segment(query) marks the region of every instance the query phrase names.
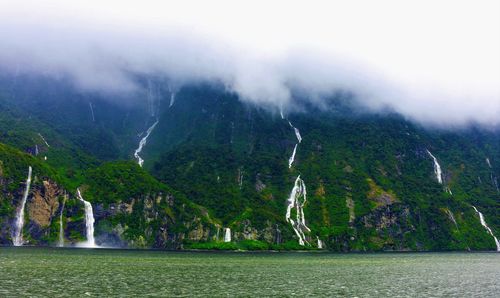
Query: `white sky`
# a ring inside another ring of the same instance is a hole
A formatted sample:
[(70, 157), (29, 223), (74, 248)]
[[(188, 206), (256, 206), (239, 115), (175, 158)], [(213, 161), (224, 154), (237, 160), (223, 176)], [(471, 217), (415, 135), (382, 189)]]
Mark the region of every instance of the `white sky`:
[[(228, 1), (222, 0), (200, 1), (94, 1), (54, 1), (0, 0), (0, 39), (4, 45), (0, 45), (0, 60), (15, 60), (16, 53), (38, 52), (33, 59), (43, 60), (44, 65), (52, 63), (68, 72), (76, 66), (64, 61), (80, 58), (96, 47), (110, 54), (115, 54), (137, 69), (147, 72), (151, 69), (140, 55), (162, 61), (162, 53), (174, 60), (158, 64), (171, 76), (175, 70), (185, 78), (195, 73), (197, 78), (221, 79), (244, 97), (258, 102), (285, 103), (289, 100), (288, 82), (292, 81), (318, 95), (338, 87), (363, 89), (359, 96), (366, 96), (365, 104), (372, 107), (387, 105), (416, 120), (439, 124), (462, 124), (470, 121), (498, 125), (500, 121), (500, 1), (473, 0), (469, 1), (429, 0), (413, 1), (396, 0), (360, 1)], [(69, 58), (65, 60), (42, 53), (51, 51), (48, 42), (68, 48)], [(91, 67), (84, 71), (79, 69), (75, 76), (84, 81), (86, 72), (97, 71)], [(107, 71), (120, 77), (119, 70)]]

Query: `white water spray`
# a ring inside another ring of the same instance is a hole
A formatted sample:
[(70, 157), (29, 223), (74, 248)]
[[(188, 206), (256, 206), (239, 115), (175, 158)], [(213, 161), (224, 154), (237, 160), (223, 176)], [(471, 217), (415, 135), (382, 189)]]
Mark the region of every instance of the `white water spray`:
[(434, 165), (434, 170), (438, 183), (442, 184), (443, 183), (442, 176), (442, 171), (440, 166), (435, 156), (428, 150), (427, 151), (427, 152), (431, 157), (433, 159)]
[(29, 194), (31, 182), (32, 172), (32, 168), (33, 167), (29, 166), (28, 176), (26, 182), (25, 190), (21, 201), (21, 205), (18, 209), (16, 216), (15, 228), (13, 238), (13, 245), (16, 246), (22, 246), (23, 244), (22, 232), (24, 224), (24, 217), (26, 201)]
[(478, 209), (474, 206), (472, 206), (478, 215), (480, 219), (480, 223), (494, 239), (496, 246), (498, 252), (500, 252), (500, 243), (496, 236), (495, 236), (490, 228), (485, 221), (484, 218), (483, 214), (477, 210)]
[(144, 161), (139, 155), (145, 145), (146, 145), (147, 139), (158, 123), (158, 119), (151, 127), (150, 126), (146, 132), (146, 135), (141, 139), (139, 143), (139, 147), (135, 150), (134, 155), (134, 156), (137, 160), (138, 163), (142, 168)]
[(486, 158), (486, 162), (489, 168), (491, 169), (492, 167), (491, 163), (489, 159), (490, 158)]
[(93, 247), (98, 247), (95, 243), (94, 234), (94, 224), (95, 220), (94, 219), (93, 210), (92, 206), (90, 202), (84, 200), (79, 189), (77, 189), (77, 196), (80, 201), (84, 203), (85, 209), (85, 216), (86, 234), (86, 238), (87, 238), (86, 242), (82, 243), (81, 246), (86, 247), (92, 248)]
[(229, 228), (225, 228), (224, 231), (224, 242), (231, 242), (231, 229)]

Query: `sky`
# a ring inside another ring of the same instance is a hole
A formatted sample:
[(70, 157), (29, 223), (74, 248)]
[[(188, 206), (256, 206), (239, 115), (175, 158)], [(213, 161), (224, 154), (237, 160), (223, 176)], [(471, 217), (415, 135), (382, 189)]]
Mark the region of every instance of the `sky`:
[(139, 87), (130, 74), (165, 76), (180, 85), (200, 81), (217, 81), (239, 94), (242, 100), (273, 108), (284, 107), (286, 111), (294, 112), (293, 94), (298, 91), (319, 106), (325, 98), (340, 89), (354, 93), (356, 101), (372, 111), (393, 110), (416, 122), (438, 126), (462, 126), (472, 123), (490, 126), (500, 126), (500, 1), (478, 0), (403, 1), (399, 0), (361, 1), (233, 1), (223, 0), (201, 1), (163, 1), (93, 0), (58, 1), (0, 0), (0, 64), (4, 68), (70, 77), (79, 88), (87, 90), (103, 90), (121, 93), (133, 92)]

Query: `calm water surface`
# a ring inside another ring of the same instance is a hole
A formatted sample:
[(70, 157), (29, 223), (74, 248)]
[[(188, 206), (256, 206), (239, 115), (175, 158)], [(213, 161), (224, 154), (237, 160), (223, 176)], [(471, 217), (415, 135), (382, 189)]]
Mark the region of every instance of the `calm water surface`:
[(384, 297), (500, 297), (500, 253), (417, 253), (351, 254), (306, 253), (235, 253), (177, 252), (88, 249), (8, 248), (0, 248), (0, 297), (23, 296), (47, 296), (51, 297), (66, 296), (135, 296), (228, 297), (299, 296)]

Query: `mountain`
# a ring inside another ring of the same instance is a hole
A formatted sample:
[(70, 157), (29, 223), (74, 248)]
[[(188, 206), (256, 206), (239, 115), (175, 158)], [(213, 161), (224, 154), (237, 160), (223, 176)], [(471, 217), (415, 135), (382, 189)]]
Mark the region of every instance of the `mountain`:
[[(338, 251), (417, 250), (492, 250), (496, 248), (494, 235), (500, 234), (500, 195), (497, 178), (500, 171), (500, 132), (483, 128), (441, 129), (423, 127), (391, 112), (374, 114), (357, 108), (348, 94), (335, 94), (322, 107), (312, 106), (298, 94), (292, 104), (280, 111), (247, 103), (218, 84), (203, 83), (186, 85), (177, 89), (161, 78), (137, 78), (144, 91), (124, 96), (80, 91), (65, 80), (30, 76), (12, 77), (0, 76), (0, 138), (1, 224), (0, 243), (10, 246), (16, 215), (22, 200), (29, 165), (33, 167), (33, 183), (27, 198), (23, 234), (26, 244), (55, 245), (59, 242), (61, 215), (65, 245), (76, 244), (86, 239), (85, 205), (78, 200), (77, 188), (93, 208), (95, 241), (98, 245), (126, 247), (247, 249), (307, 249), (320, 247)], [(476, 210), (480, 212), (491, 233), (484, 227)], [(143, 167), (138, 166), (134, 151), (144, 162)]]

